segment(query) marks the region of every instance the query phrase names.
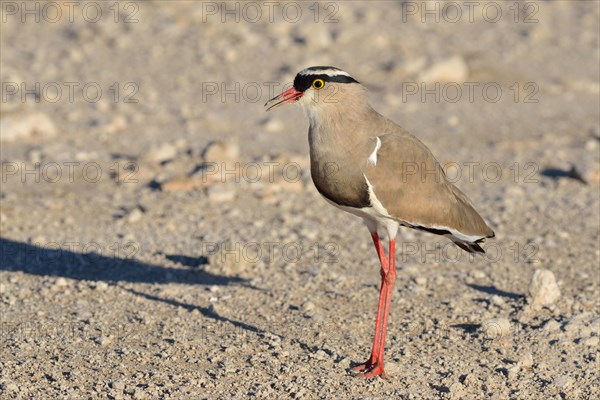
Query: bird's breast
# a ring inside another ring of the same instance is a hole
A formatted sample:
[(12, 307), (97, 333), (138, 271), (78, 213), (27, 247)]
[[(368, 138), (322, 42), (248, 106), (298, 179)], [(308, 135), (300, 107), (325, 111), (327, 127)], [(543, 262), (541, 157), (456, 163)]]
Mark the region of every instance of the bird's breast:
[(349, 160), (331, 155), (315, 154), (311, 150), (311, 176), (316, 188), (324, 197), (338, 205), (361, 208), (370, 206), (368, 183), (360, 167), (353, 163)]

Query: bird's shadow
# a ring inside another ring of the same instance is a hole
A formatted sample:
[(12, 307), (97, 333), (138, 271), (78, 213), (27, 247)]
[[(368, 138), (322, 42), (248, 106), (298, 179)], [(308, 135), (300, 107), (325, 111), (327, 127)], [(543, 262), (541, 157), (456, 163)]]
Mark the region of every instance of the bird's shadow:
[[(102, 255), (97, 252), (79, 253), (52, 245), (41, 246), (0, 238), (0, 271), (19, 271), (29, 274), (43, 276), (62, 277), (77, 280), (102, 281), (115, 284), (126, 283), (140, 283), (155, 284), (176, 283), (192, 285), (239, 285), (257, 289), (241, 278), (216, 275), (198, 268), (207, 263), (203, 257), (196, 258), (179, 255), (167, 255), (167, 259), (191, 268), (173, 268), (145, 263), (129, 258), (120, 258), (118, 250), (123, 254), (132, 254), (132, 250), (116, 249), (112, 255)], [(193, 305), (144, 293), (140, 291), (118, 286), (133, 294), (151, 300), (182, 307), (189, 311), (196, 309), (205, 317), (222, 322), (228, 322), (238, 328), (257, 333), (265, 331), (250, 324), (221, 316), (210, 308)], [(100, 248), (89, 244), (86, 247), (91, 250)]]
[(183, 255), (165, 255), (166, 258), (171, 261), (188, 267), (197, 268), (208, 264), (208, 258), (205, 256), (195, 257), (191, 257)]
[(156, 284), (175, 283), (193, 285), (220, 285), (247, 284), (247, 280), (237, 277), (230, 277), (213, 274), (206, 271), (199, 267), (207, 263), (204, 257), (195, 258), (181, 255), (167, 255), (166, 259), (180, 264), (185, 268), (173, 268), (141, 262), (132, 258), (136, 251), (134, 247), (130, 248), (119, 246), (109, 250), (113, 254), (101, 254), (100, 247), (92, 243), (86, 243), (87, 253), (79, 253), (51, 244), (41, 246), (0, 238), (1, 261), (0, 270), (9, 271), (20, 271), (34, 275), (61, 277), (78, 280), (103, 281), (111, 283), (120, 282)]
[(212, 307), (205, 307), (187, 304), (173, 299), (168, 299), (142, 292), (127, 288), (122, 288), (126, 291), (130, 293), (144, 298), (150, 300), (164, 303), (170, 305), (183, 308), (190, 312), (195, 310), (199, 311), (202, 316), (212, 319), (216, 321), (225, 322), (229, 323), (236, 328), (250, 332), (263, 334), (267, 333), (266, 331), (253, 325), (226, 317), (216, 313)]
[(158, 284), (176, 283), (190, 285), (222, 286), (233, 285), (243, 286), (255, 290), (265, 290), (253, 286), (242, 278), (217, 275), (206, 271), (202, 268), (207, 262), (206, 258), (173, 254), (164, 256), (170, 261), (180, 264), (183, 268), (174, 268), (137, 261), (129, 256), (134, 252), (130, 249), (115, 249), (114, 254), (100, 254), (92, 251), (100, 246), (87, 246), (91, 252), (81, 253), (50, 245), (41, 246), (0, 238), (0, 271), (19, 272), (45, 277), (60, 277), (83, 281), (102, 281), (113, 284), (123, 290), (145, 299), (182, 308), (190, 312), (196, 310), (204, 317), (223, 323), (228, 323), (239, 329), (258, 335), (270, 334), (283, 338), (287, 338), (307, 352), (313, 353), (321, 349), (318, 345), (295, 335), (288, 335), (271, 328), (264, 329), (240, 320), (229, 318), (216, 312), (214, 308), (185, 303), (175, 299), (165, 298), (123, 285), (127, 283)]

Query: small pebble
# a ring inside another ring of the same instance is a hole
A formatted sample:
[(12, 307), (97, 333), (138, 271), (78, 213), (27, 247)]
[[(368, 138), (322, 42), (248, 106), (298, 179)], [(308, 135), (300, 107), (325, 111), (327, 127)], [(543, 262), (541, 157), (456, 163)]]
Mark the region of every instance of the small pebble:
[(12, 382), (10, 382), (4, 385), (4, 390), (6, 390), (8, 392), (18, 392), (19, 390), (18, 386), (14, 383)]
[(507, 369), (508, 376), (508, 380), (510, 381), (514, 381), (517, 377), (520, 371), (521, 371), (521, 367), (518, 365), (514, 365)]
[(207, 191), (208, 198), (212, 201), (216, 203), (229, 202), (235, 199), (236, 193), (235, 188), (230, 184), (226, 184), (220, 183), (222, 184), (216, 184), (208, 188)]
[(506, 304), (504, 299), (500, 296), (498, 295), (493, 295), (490, 299), (490, 303), (499, 307), (501, 307)]
[(177, 148), (173, 144), (169, 143), (163, 143), (163, 144), (153, 148), (147, 153), (146, 152), (145, 158), (149, 161), (156, 163), (160, 163), (174, 159), (177, 155)]
[(393, 362), (385, 362), (385, 370), (388, 375), (391, 376), (397, 375), (400, 371), (400, 367), (397, 363)]
[(99, 337), (98, 336), (95, 340), (94, 338), (94, 342), (102, 347), (104, 347), (110, 344), (112, 341), (109, 337), (103, 336)]
[(63, 287), (68, 286), (68, 283), (66, 279), (62, 277), (60, 277), (56, 279), (55, 284), (56, 287)]
[(130, 223), (134, 223), (137, 222), (142, 219), (143, 215), (143, 211), (138, 207), (136, 207), (129, 213), (127, 217), (127, 221)]
[(313, 302), (307, 301), (309, 302), (305, 302), (302, 306), (302, 310), (305, 312), (309, 312), (312, 311), (316, 308)]
[(559, 330), (561, 326), (561, 324), (555, 320), (550, 320), (546, 322), (543, 327), (543, 330), (549, 332), (554, 332)]
[(25, 139), (29, 139), (33, 137), (48, 138), (56, 136), (59, 131), (50, 117), (42, 113), (36, 112), (34, 113), (23, 113), (5, 114), (0, 117), (0, 130), (2, 133), (0, 141), (4, 142), (15, 141)]
[(509, 320), (505, 318), (493, 318), (486, 321), (482, 324), (482, 330), (487, 340), (488, 339), (497, 339), (501, 337), (507, 337), (511, 332), (511, 325)]
[(562, 376), (556, 378), (553, 382), (553, 384), (557, 387), (561, 389), (564, 389), (571, 385), (571, 379), (570, 377), (566, 375), (562, 375)]
[(518, 360), (517, 365), (521, 368), (527, 369), (532, 368), (533, 364), (533, 357), (531, 353), (527, 352)]
[(338, 364), (342, 369), (346, 369), (350, 367), (351, 362), (349, 358), (346, 357), (342, 359), (338, 362)]
[(466, 62), (459, 54), (450, 58), (441, 61), (433, 65), (429, 68), (422, 72), (419, 78), (420, 81), (429, 82), (447, 82), (460, 83), (465, 81), (469, 73), (468, 67)]
[(146, 393), (145, 395), (144, 391), (143, 391), (139, 389), (135, 389), (134, 393), (133, 394), (133, 399), (142, 400), (147, 398)]
[(593, 333), (597, 334), (595, 335), (600, 335), (600, 317), (595, 317), (590, 320), (590, 325)]
[(478, 270), (474, 270), (469, 273), (469, 274), (472, 278), (480, 280), (485, 278), (486, 276), (486, 274), (482, 271)]
[[(202, 157), (206, 163), (215, 163), (220, 168), (224, 170), (233, 170), (234, 163), (239, 162), (240, 156), (240, 151), (238, 143), (232, 142), (214, 141), (209, 143), (202, 152)], [(225, 164), (230, 164), (228, 169)]]
[(427, 278), (425, 277), (416, 277), (414, 280), (416, 284), (423, 287), (427, 285)]
[(123, 381), (119, 380), (114, 380), (116, 381), (111, 382), (111, 388), (119, 390), (123, 390), (125, 389), (125, 385)]
[(580, 343), (586, 346), (593, 347), (598, 347), (598, 346), (600, 343), (600, 337), (596, 336), (592, 336), (588, 337), (585, 337), (581, 339), (579, 343)]

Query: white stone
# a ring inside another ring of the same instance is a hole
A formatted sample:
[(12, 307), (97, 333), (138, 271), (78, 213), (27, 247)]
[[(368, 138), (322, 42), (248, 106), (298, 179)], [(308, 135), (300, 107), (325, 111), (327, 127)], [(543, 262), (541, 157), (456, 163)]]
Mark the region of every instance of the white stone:
[(486, 321), (482, 324), (482, 330), (484, 334), (487, 339), (496, 339), (508, 336), (511, 331), (511, 325), (509, 320), (505, 318), (493, 318)]
[(100, 345), (100, 346), (104, 347), (112, 343), (112, 339), (108, 337), (104, 336), (100, 336), (102, 337), (98, 337), (94, 340), (96, 344)]
[(234, 163), (239, 162), (240, 150), (238, 145), (234, 142), (213, 141), (206, 146), (202, 153), (202, 156), (205, 162), (210, 163), (217, 163), (220, 168), (222, 163), (227, 163), (232, 170), (234, 166)]
[(536, 269), (533, 275), (529, 287), (529, 292), (531, 304), (535, 310), (545, 306), (549, 306), (555, 303), (561, 295), (560, 290), (556, 282), (554, 275), (551, 271), (542, 269)]
[(524, 368), (527, 369), (532, 368), (533, 364), (533, 358), (532, 353), (528, 352), (521, 356), (522, 357), (518, 360), (517, 364), (520, 368)]
[(438, 82), (446, 82), (461, 83), (465, 81), (468, 76), (468, 67), (464, 59), (460, 56), (457, 55), (441, 61), (435, 64), (423, 72), (420, 76), (420, 80), (427, 83)]
[(566, 375), (563, 375), (558, 377), (554, 380), (553, 384), (559, 388), (563, 389), (568, 387), (571, 383), (571, 379), (570, 377)]
[(147, 153), (145, 158), (152, 162), (159, 163), (170, 160), (176, 157), (177, 153), (177, 148), (173, 144), (169, 143), (164, 143), (159, 146), (152, 149)]
[(58, 130), (52, 121), (46, 114), (39, 113), (25, 113), (3, 114), (0, 118), (0, 140), (8, 142), (23, 139), (27, 139), (33, 137), (40, 137), (47, 138), (56, 136)]
[(55, 282), (55, 286), (60, 287), (64, 287), (68, 285), (68, 283), (66, 279), (62, 277), (59, 277)]
[(588, 337), (582, 338), (580, 341), (580, 343), (586, 346), (597, 348), (600, 342), (600, 337), (596, 336), (590, 336)]
[(142, 219), (143, 215), (143, 214), (142, 210), (136, 207), (131, 211), (127, 217), (127, 221), (130, 223), (133, 223), (137, 222)]
[(281, 120), (277, 119), (270, 119), (265, 125), (265, 130), (269, 133), (278, 133), (283, 131), (285, 127), (285, 126)]
[(425, 277), (416, 277), (414, 280), (416, 284), (423, 287), (427, 285), (427, 278)]
[(560, 323), (554, 320), (550, 320), (546, 322), (543, 327), (543, 330), (549, 332), (554, 332), (559, 330), (561, 325), (560, 324)]
[(514, 365), (507, 369), (508, 377), (509, 381), (512, 381), (517, 378), (518, 374), (521, 370), (521, 369), (518, 365)]
[(236, 193), (235, 188), (228, 184), (219, 183), (212, 186), (207, 189), (207, 193), (208, 197), (211, 201), (219, 203), (224, 202), (228, 202), (234, 200)]

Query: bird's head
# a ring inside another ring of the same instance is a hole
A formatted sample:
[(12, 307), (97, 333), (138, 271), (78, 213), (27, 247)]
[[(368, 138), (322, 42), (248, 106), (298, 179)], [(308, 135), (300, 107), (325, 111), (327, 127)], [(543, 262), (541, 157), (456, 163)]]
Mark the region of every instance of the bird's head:
[(308, 111), (322, 111), (328, 109), (337, 109), (349, 106), (349, 103), (364, 99), (363, 86), (346, 72), (340, 69), (329, 66), (317, 66), (304, 69), (297, 74), (294, 80), (293, 87), (276, 96), (267, 102), (265, 106), (269, 105), (267, 111), (284, 104), (293, 103), (300, 105)]

